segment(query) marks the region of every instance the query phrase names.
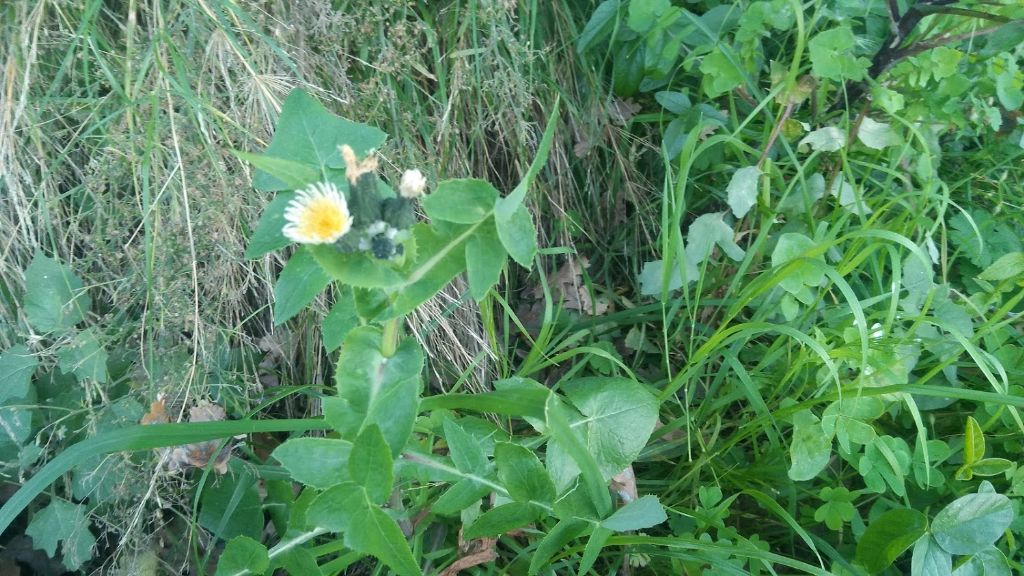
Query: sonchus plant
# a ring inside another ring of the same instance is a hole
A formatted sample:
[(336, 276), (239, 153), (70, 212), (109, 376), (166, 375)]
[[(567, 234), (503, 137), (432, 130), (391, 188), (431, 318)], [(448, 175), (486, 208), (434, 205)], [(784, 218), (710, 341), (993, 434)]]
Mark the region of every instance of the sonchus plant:
[[(42, 468), (0, 509), (0, 531), (73, 467), (105, 453), (197, 443), (246, 433), (327, 431), (323, 437), (292, 437), (275, 449), (268, 461), (251, 466), (232, 456), (231, 473), (212, 481), (211, 464), (200, 478), (199, 523), (227, 544), (218, 559), (216, 574), (269, 574), (280, 568), (294, 575), (335, 573), (360, 558), (371, 557), (401, 575), (420, 574), (447, 545), (425, 534), (447, 534), (468, 539), (493, 537), (528, 526), (535, 541), (528, 572), (575, 565), (580, 574), (591, 569), (605, 544), (630, 544), (612, 534), (649, 528), (667, 520), (658, 498), (625, 491), (614, 497), (608, 483), (637, 459), (656, 426), (660, 404), (647, 388), (631, 378), (567, 378), (552, 389), (521, 376), (494, 382), (491, 393), (424, 396), (423, 383), (424, 354), (414, 338), (403, 336), (403, 318), (464, 272), (473, 298), (485, 300), (510, 259), (529, 268), (537, 253), (534, 222), (522, 203), (551, 146), (558, 104), (547, 126), (537, 156), (521, 183), (504, 198), (488, 183), (477, 179), (443, 180), (427, 195), (424, 175), (412, 169), (402, 176), (397, 193), (378, 179), (373, 152), (386, 138), (379, 130), (334, 116), (303, 91), (296, 91), (285, 101), (274, 138), (263, 154), (237, 153), (257, 167), (254, 188), (276, 193), (251, 237), (246, 256), (253, 258), (290, 246), (294, 248), (276, 283), (274, 317), (278, 325), (293, 316), (333, 283), (337, 302), (322, 322), (325, 346), (339, 349), (334, 387), (322, 396), (323, 418), (150, 424), (103, 433), (71, 447)], [(505, 418), (505, 429), (470, 413), (498, 414)], [(417, 202), (430, 222), (416, 222)], [(448, 558), (464, 567), (469, 558)]]
[[(333, 393), (321, 398), (325, 422), (334, 430), (324, 438), (292, 438), (275, 450), (273, 456), (305, 490), (295, 501), (283, 502), (290, 512), (277, 544), (270, 548), (242, 536), (229, 542), (219, 568), (225, 573), (261, 572), (276, 566), (313, 571), (319, 561), (316, 551), (346, 548), (359, 555), (371, 555), (399, 574), (422, 573), (413, 551), (426, 552), (421, 536), (430, 519), (460, 518), (465, 538), (494, 536), (529, 525), (551, 526), (532, 559), (531, 573), (540, 570), (574, 538), (590, 536), (579, 570), (585, 573), (613, 532), (649, 528), (667, 518), (655, 497), (634, 498), (616, 511), (607, 482), (635, 460), (654, 428), (659, 404), (644, 387), (629, 378), (581, 379), (563, 384), (560, 394), (522, 377), (496, 382), (494, 393), (421, 398), (424, 355), (415, 339), (402, 336), (403, 317), (465, 272), (471, 296), (482, 301), (497, 282), (509, 257), (529, 268), (537, 252), (534, 224), (523, 203), (527, 188), (543, 163), (553, 135), (553, 120), (545, 133), (538, 158), (513, 193), (503, 198), (489, 183), (474, 179), (446, 180), (425, 196), (426, 180), (418, 170), (405, 171), (396, 193), (377, 178), (374, 151), (386, 138), (382, 132), (332, 116), (306, 94), (298, 90), (286, 101), (274, 139), (263, 155), (240, 154), (259, 169), (253, 184), (259, 189), (279, 192), (259, 222), (247, 254), (254, 258), (292, 243), (297, 244), (276, 285), (275, 323), (287, 320), (333, 282), (340, 299), (324, 320), (323, 332), (342, 342)], [(525, 419), (540, 433), (516, 436), (477, 417), (456, 416), (453, 410), (495, 413)], [(409, 500), (408, 489), (442, 486), (434, 498)], [(358, 318), (343, 337), (332, 323), (341, 318)], [(305, 547), (317, 538), (334, 538), (338, 546)], [(417, 201), (431, 222), (415, 222)], [(536, 455), (546, 441), (546, 464)], [(417, 420), (419, 413), (437, 411), (433, 417)]]

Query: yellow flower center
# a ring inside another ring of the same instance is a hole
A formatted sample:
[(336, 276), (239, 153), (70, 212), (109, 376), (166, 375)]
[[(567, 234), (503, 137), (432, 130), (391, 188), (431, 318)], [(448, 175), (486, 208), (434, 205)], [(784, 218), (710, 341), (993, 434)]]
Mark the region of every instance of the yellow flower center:
[(317, 198), (306, 206), (298, 224), (299, 231), (302, 235), (320, 240), (326, 240), (336, 235), (347, 227), (349, 222), (349, 216), (338, 209), (337, 205), (327, 198)]

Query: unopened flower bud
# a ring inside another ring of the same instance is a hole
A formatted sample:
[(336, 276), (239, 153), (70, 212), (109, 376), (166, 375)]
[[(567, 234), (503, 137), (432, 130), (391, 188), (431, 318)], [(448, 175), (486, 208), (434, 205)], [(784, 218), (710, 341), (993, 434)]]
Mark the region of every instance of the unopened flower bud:
[(403, 174), (400, 182), (399, 189), (401, 196), (405, 198), (416, 198), (423, 194), (426, 187), (426, 179), (422, 173), (416, 168), (411, 170), (406, 170)]

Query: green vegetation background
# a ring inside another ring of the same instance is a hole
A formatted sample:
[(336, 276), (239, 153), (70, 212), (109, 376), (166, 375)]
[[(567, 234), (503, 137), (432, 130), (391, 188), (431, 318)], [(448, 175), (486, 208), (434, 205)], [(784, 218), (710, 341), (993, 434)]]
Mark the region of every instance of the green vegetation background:
[[(333, 355), (319, 327), (333, 294), (281, 326), (273, 323), (274, 286), (284, 255), (245, 260), (247, 238), (271, 196), (253, 190), (251, 168), (230, 153), (265, 149), (286, 94), (302, 87), (338, 114), (392, 134), (381, 151), (383, 179), (393, 182), (409, 166), (423, 169), (430, 181), (475, 176), (510, 192), (530, 165), (556, 98), (563, 109), (547, 165), (528, 198), (545, 252), (532, 272), (510, 268), (489, 307), (478, 310), (460, 281), (407, 319), (410, 331), (424, 344), (431, 391), (483, 391), (497, 378), (526, 373), (551, 386), (570, 376), (633, 373), (661, 398), (661, 429), (635, 465), (639, 494), (655, 494), (670, 513), (666, 526), (603, 550), (601, 572), (764, 573), (758, 548), (842, 573), (857, 573), (856, 550), (872, 520), (891, 510), (915, 508), (931, 518), (953, 500), (991, 487), (1010, 498), (1012, 524), (989, 542), (1017, 568), (1023, 488), (1021, 398), (1024, 163), (1021, 126), (1022, 10), (1012, 4), (918, 2), (919, 21), (893, 20), (885, 2), (811, 2), (798, 19), (789, 2), (681, 3), (478, 1), (454, 2), (344, 1), (267, 2), (94, 0), (69, 2), (14, 1), (0, 7), (0, 304), (2, 500), (47, 461), (84, 437), (137, 423), (160, 392), (171, 398), (169, 413), (208, 397), (237, 419), (267, 405), (266, 417), (299, 418), (320, 413), (313, 391), (332, 379)], [(0, 565), (60, 574), (65, 567), (114, 573), (157, 573), (194, 563), (210, 541), (191, 476), (160, 473), (151, 454), (100, 457), (52, 486), (50, 495), (87, 505), (58, 519), (98, 536), (94, 545), (33, 550), (33, 507), (3, 535)], [(62, 298), (32, 282), (61, 271), (58, 262), (74, 270), (90, 303), (56, 313)], [(512, 570), (532, 553), (529, 538), (503, 537), (497, 563)], [(451, 533), (429, 562), (443, 568), (460, 556)], [(246, 456), (258, 462), (280, 439), (256, 436)], [(845, 409), (835, 401), (866, 386), (877, 390)], [(908, 555), (883, 571), (908, 573)], [(578, 564), (576, 549), (558, 569)], [(674, 549), (672, 539), (702, 544)]]

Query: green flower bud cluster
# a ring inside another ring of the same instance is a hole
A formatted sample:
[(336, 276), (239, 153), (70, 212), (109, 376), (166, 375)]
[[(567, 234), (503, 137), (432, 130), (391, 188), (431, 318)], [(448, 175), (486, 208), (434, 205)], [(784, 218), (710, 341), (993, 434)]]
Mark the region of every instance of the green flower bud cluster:
[(336, 244), (339, 250), (346, 252), (369, 251), (378, 259), (389, 259), (404, 254), (402, 243), (411, 236), (408, 230), (416, 221), (414, 198), (419, 194), (406, 194), (406, 185), (402, 189), (404, 194), (394, 197), (386, 197), (382, 194), (376, 173), (377, 161), (371, 156), (359, 162), (351, 148), (343, 145), (341, 151), (346, 162), (349, 187), (347, 198), (348, 206), (353, 218), (353, 234), (346, 235)]

